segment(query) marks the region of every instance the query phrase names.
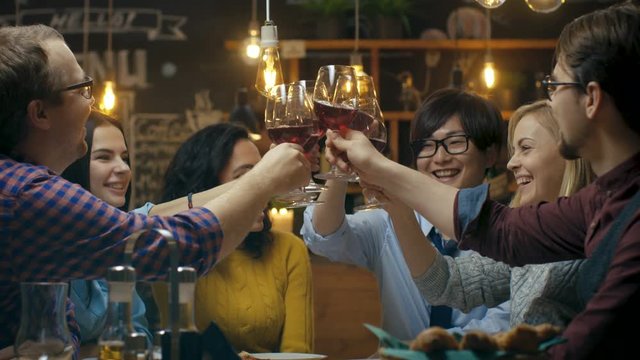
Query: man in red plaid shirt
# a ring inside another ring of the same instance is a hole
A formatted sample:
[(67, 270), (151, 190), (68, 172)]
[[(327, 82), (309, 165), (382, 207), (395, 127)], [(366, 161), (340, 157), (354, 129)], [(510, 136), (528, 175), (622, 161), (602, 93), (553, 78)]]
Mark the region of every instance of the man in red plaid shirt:
[[(194, 208), (169, 217), (147, 216), (123, 212), (107, 204), (79, 186), (68, 182), (57, 176), (68, 166), (87, 151), (84, 127), (94, 101), (91, 90), (93, 80), (85, 74), (60, 34), (45, 25), (0, 28), (0, 242), (0, 349), (12, 345), (19, 325), (20, 303), (19, 283), (23, 281), (66, 281), (76, 278), (92, 279), (105, 276), (107, 268), (122, 263), (124, 247), (123, 239), (139, 229), (162, 228), (171, 231), (179, 243), (181, 264), (194, 267), (203, 274), (219, 259), (230, 253), (243, 240), (255, 219), (247, 214), (259, 214), (272, 196), (306, 184), (309, 179), (310, 165), (297, 145), (282, 144), (269, 151), (256, 167), (223, 191), (210, 190), (193, 196)], [(139, 239), (133, 262), (139, 274), (148, 279), (160, 276), (169, 268), (169, 254), (167, 244), (160, 237), (150, 234)]]

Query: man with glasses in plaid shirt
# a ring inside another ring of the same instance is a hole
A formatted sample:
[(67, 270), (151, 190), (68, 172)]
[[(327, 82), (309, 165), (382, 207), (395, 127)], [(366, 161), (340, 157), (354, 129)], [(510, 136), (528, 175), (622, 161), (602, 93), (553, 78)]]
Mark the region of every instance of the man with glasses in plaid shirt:
[[(486, 256), (517, 266), (582, 258), (588, 259), (580, 270), (577, 294), (585, 304), (585, 309), (575, 317), (562, 334), (568, 341), (549, 349), (553, 359), (598, 359), (635, 357), (637, 353), (637, 336), (633, 330), (640, 322), (640, 215), (640, 107), (637, 100), (640, 81), (640, 9), (638, 0), (615, 5), (575, 19), (564, 28), (558, 41), (552, 75), (543, 82), (550, 100), (550, 105), (561, 130), (560, 151), (567, 160), (581, 157), (590, 161), (598, 179), (572, 196), (552, 202), (511, 209), (489, 200), (487, 186), (461, 190), (439, 183), (390, 161), (379, 155), (363, 134), (353, 131), (342, 138), (332, 132), (327, 133), (328, 159), (343, 169), (354, 167), (363, 180), (391, 196), (399, 199), (422, 214), (440, 229), (458, 239), (461, 248), (475, 250)], [(341, 155), (345, 152), (349, 160), (348, 164)]]
[[(195, 208), (169, 217), (147, 216), (123, 212), (103, 202), (79, 186), (65, 181), (57, 175), (87, 151), (84, 127), (94, 101), (91, 91), (92, 79), (86, 76), (60, 34), (48, 26), (36, 25), (0, 28), (0, 238), (2, 242), (0, 264), (0, 349), (13, 344), (19, 323), (20, 305), (19, 283), (23, 281), (65, 281), (76, 278), (104, 278), (108, 267), (120, 264), (123, 260), (123, 239), (133, 232), (144, 229), (161, 228), (171, 231), (179, 244), (181, 264), (193, 266), (202, 274), (242, 242), (255, 220), (246, 214), (259, 214), (273, 195), (283, 193), (309, 182), (310, 165), (297, 145), (282, 144), (269, 151), (257, 166), (230, 186), (194, 195), (191, 200)], [(133, 262), (139, 274), (150, 280), (163, 275), (169, 267), (169, 249), (162, 238), (149, 233), (139, 238)], [(187, 200), (183, 199), (166, 206), (171, 210), (187, 209)], [(5, 349), (8, 355), (13, 355), (11, 350)]]

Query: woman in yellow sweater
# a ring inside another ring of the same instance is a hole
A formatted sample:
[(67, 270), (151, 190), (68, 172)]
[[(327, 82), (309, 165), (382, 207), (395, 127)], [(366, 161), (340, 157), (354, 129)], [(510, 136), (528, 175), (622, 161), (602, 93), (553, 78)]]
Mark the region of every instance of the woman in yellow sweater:
[[(220, 327), (227, 338), (238, 351), (259, 352), (312, 352), (313, 335), (311, 267), (307, 250), (302, 240), (291, 233), (272, 230), (266, 211), (258, 214), (246, 214), (257, 218), (250, 233), (239, 248), (215, 266), (209, 273), (197, 281), (195, 299), (195, 318), (197, 327), (203, 331), (212, 320)], [(252, 168), (261, 158), (257, 148), (249, 139), (247, 131), (243, 128), (228, 124), (217, 124), (205, 128), (197, 132), (181, 145), (169, 166), (166, 175), (162, 201), (168, 201), (237, 179)], [(166, 290), (156, 286), (153, 291), (164, 323), (166, 318), (167, 300)]]

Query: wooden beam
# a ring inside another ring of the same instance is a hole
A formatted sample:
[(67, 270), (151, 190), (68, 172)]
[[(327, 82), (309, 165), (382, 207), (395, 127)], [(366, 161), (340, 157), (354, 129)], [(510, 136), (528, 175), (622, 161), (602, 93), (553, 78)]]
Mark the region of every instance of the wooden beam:
[[(364, 50), (376, 49), (383, 50), (397, 50), (402, 49), (409, 50), (413, 49), (418, 50), (485, 50), (489, 44), (492, 50), (542, 50), (544, 49), (553, 50), (557, 42), (557, 39), (493, 39), (488, 42), (484, 40), (463, 39), (459, 40), (434, 40), (412, 39), (365, 39), (359, 41), (359, 49)], [(349, 39), (328, 39), (326, 40), (305, 40), (305, 46), (307, 50), (347, 50), (351, 51), (353, 47), (353, 40)], [(227, 40), (224, 44), (226, 49), (235, 50), (240, 45), (240, 41), (232, 40)]]

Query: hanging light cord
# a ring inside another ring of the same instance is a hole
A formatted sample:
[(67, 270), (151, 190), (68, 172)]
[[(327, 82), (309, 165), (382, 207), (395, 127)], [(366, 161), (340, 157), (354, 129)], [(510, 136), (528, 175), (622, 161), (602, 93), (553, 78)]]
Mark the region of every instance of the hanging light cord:
[(491, 48), (490, 44), (492, 35), (491, 22), (491, 14), (490, 9), (486, 8), (486, 18), (487, 34), (486, 39), (487, 53), (490, 57), (491, 53)]
[(266, 0), (266, 22), (270, 22), (271, 21), (270, 16), (270, 1), (268, 0)]
[(257, 0), (252, 0), (252, 15), (251, 19), (254, 23), (257, 19)]
[(20, 16), (20, 4), (21, 0), (15, 0), (15, 24), (16, 26), (20, 26), (21, 25)]
[(359, 6), (359, 0), (355, 0), (355, 37), (354, 52), (357, 52), (359, 49), (359, 41), (360, 23), (359, 25), (360, 20), (359, 11), (360, 13)]
[(89, 18), (90, 0), (85, 0), (84, 3), (83, 26), (83, 67), (87, 70), (88, 57), (89, 35)]
[[(107, 48), (109, 55), (109, 57), (112, 57), (112, 20), (113, 4), (113, 0), (109, 0), (108, 5), (108, 29)], [(112, 61), (112, 59), (109, 60)]]

